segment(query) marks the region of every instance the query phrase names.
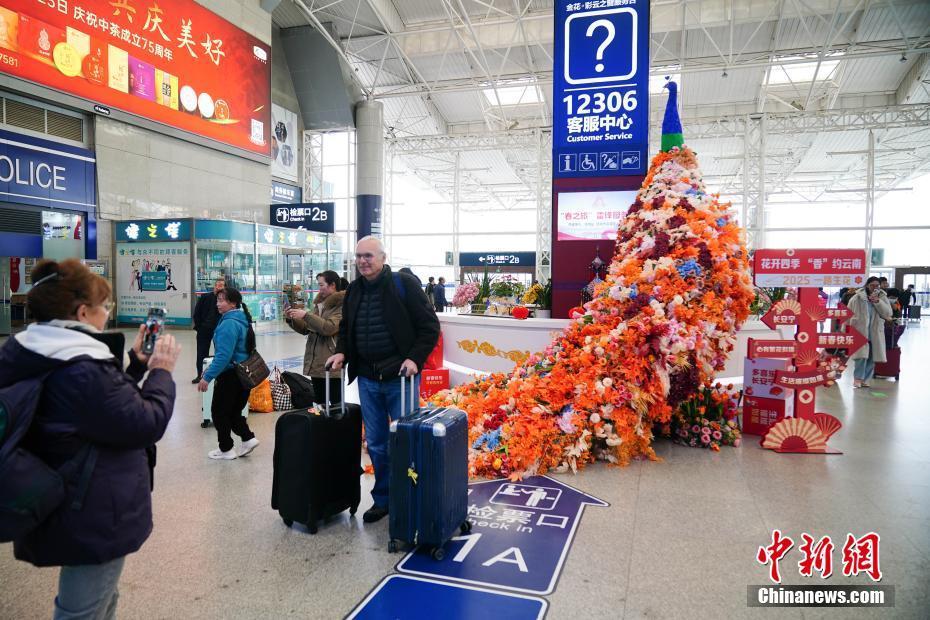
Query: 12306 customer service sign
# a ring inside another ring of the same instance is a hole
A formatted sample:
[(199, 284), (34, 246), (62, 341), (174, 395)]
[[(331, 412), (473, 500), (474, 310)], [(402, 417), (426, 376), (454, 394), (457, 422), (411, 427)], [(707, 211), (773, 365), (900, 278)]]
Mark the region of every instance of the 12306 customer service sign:
[(270, 155), (270, 82), (271, 60), (269, 47), (191, 0), (0, 0), (0, 71), (107, 106), (262, 155)]

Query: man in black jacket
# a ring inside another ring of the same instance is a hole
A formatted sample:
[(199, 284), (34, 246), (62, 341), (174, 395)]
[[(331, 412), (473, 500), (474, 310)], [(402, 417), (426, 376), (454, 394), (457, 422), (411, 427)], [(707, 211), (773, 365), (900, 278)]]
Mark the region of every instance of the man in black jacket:
[(196, 358), (197, 376), (190, 383), (195, 384), (200, 382), (203, 371), (204, 360), (209, 354), (210, 347), (220, 316), (216, 306), (217, 294), (225, 288), (225, 279), (216, 279), (212, 293), (203, 294), (197, 301), (193, 316), (194, 328), (197, 334), (196, 340), (197, 344)]
[(416, 278), (406, 273), (393, 273), (387, 264), (383, 243), (377, 238), (369, 236), (358, 241), (355, 258), (360, 277), (350, 284), (346, 292), (335, 355), (326, 360), (336, 371), (348, 362), (349, 383), (359, 378), (359, 392), (369, 454), (375, 471), (375, 483), (372, 492), (374, 504), (363, 516), (364, 522), (371, 523), (379, 520), (388, 514), (389, 483), (389, 459), (388, 454), (389, 422), (408, 412), (401, 412), (401, 372), (414, 380), (416, 399), (419, 393), (419, 379), (416, 375), (437, 343), (440, 330), (439, 322)]

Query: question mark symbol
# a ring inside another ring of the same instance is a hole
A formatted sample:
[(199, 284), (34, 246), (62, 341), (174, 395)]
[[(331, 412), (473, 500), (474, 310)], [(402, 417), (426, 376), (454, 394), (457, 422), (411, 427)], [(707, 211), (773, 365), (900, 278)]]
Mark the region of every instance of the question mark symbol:
[[(596, 54), (596, 60), (600, 61), (603, 60), (604, 52), (614, 39), (616, 33), (614, 24), (609, 19), (600, 19), (591, 23), (586, 30), (586, 37), (591, 37), (598, 28), (603, 28), (607, 30), (607, 35), (598, 47)], [(595, 66), (596, 72), (603, 72), (605, 67), (602, 62), (598, 62)]]

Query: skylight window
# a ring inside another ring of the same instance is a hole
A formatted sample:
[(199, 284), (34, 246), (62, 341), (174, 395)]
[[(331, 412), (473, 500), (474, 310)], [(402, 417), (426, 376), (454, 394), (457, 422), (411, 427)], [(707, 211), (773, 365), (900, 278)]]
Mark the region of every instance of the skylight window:
[[(767, 85), (776, 85), (806, 83), (831, 79), (834, 75), (841, 59), (835, 57), (823, 59), (819, 66), (816, 60), (802, 63), (772, 66)], [(781, 60), (796, 60), (802, 57), (788, 57)]]
[(543, 100), (542, 93), (535, 80), (517, 83), (511, 81), (505, 85), (500, 85), (496, 88), (484, 88), (482, 91), (490, 104), (495, 106), (499, 104), (503, 106), (510, 106), (540, 104)]

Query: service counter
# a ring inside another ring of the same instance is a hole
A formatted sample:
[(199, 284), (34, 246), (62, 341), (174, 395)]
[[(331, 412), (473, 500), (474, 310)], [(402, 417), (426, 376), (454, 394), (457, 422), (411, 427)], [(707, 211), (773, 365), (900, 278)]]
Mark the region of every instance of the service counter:
[[(474, 376), (495, 372), (509, 372), (531, 354), (542, 352), (569, 323), (569, 319), (533, 319), (519, 320), (508, 318), (466, 314), (439, 313), (443, 337), (444, 364), (450, 370), (450, 385), (456, 385), (470, 381)], [(754, 319), (746, 322), (737, 334), (737, 344), (724, 369), (718, 375), (721, 380), (741, 381), (748, 338), (767, 339), (789, 338), (790, 327), (781, 335), (770, 329), (760, 321)]]

